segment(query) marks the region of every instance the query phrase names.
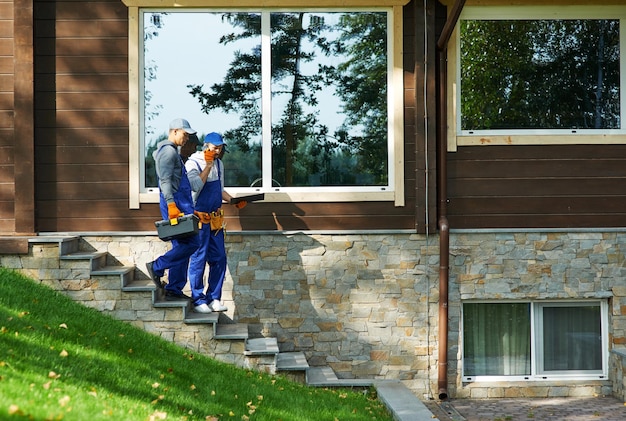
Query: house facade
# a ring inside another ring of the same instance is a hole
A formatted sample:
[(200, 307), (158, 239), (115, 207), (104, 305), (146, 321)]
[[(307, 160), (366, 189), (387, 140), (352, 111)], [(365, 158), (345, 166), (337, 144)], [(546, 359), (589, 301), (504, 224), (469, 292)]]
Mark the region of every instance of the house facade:
[[(626, 346), (626, 284), (624, 277), (626, 227), (626, 128), (622, 128), (622, 84), (626, 83), (626, 9), (620, 0), (489, 1), (317, 0), (305, 8), (295, 1), (146, 0), (56, 1), (0, 0), (0, 248), (5, 256), (20, 248), (24, 237), (76, 233), (89, 245), (143, 271), (144, 265), (169, 246), (157, 239), (153, 223), (160, 218), (150, 150), (172, 118), (185, 117), (199, 133), (224, 132), (230, 152), (225, 158), (227, 190), (236, 197), (262, 192), (266, 199), (239, 210), (225, 205), (229, 267), (225, 297), (232, 320), (249, 323), (258, 335), (277, 336), (282, 351), (303, 350), (310, 365), (330, 365), (341, 378), (399, 378), (420, 397), (497, 397), (614, 394), (623, 398), (623, 350)], [(114, 299), (101, 310), (119, 316)], [(47, 280), (44, 268), (29, 274)]]

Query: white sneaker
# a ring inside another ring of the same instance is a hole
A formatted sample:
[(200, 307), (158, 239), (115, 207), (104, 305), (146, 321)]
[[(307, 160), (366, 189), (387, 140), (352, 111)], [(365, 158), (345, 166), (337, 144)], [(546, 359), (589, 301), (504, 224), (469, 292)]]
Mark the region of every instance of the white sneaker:
[(229, 309), (227, 307), (222, 304), (219, 300), (213, 300), (210, 304), (209, 306), (212, 311), (217, 312), (221, 312), (226, 311)]
[(210, 307), (206, 304), (204, 304), (204, 303), (194, 307), (194, 311), (200, 313), (211, 313), (212, 311)]

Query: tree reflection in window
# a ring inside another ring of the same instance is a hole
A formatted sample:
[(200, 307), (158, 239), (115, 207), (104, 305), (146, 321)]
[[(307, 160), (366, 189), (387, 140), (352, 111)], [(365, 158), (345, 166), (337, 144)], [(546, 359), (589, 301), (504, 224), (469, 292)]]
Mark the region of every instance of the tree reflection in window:
[[(244, 187), (258, 184), (263, 175), (262, 160), (262, 147), (271, 147), (271, 168), (266, 168), (275, 186), (289, 187), (340, 186), (388, 186), (388, 77), (387, 12), (298, 12), (263, 13), (233, 12), (216, 13), (198, 12), (221, 24), (206, 25), (214, 41), (198, 47), (198, 54), (206, 54), (227, 65), (225, 72), (216, 78), (208, 71), (204, 81), (188, 81), (189, 94), (196, 99), (201, 110), (210, 117), (227, 115), (233, 123), (221, 130), (228, 144), (226, 185)], [(270, 36), (271, 80), (265, 92), (262, 77), (262, 36)], [(263, 95), (271, 96), (271, 135), (263, 139), (263, 113), (270, 111), (262, 106)], [(161, 25), (168, 25), (168, 16), (161, 16)], [(193, 42), (193, 35), (188, 35), (186, 42)], [(147, 150), (146, 163), (150, 163)], [(264, 13), (270, 19), (262, 19)]]
[(619, 20), (462, 20), (461, 25), (461, 130), (528, 129), (620, 129), (620, 87)]

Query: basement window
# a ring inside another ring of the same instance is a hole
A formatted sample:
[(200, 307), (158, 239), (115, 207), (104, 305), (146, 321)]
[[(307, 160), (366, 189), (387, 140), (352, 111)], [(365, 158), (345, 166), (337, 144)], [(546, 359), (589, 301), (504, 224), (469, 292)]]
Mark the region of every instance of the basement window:
[(569, 301), (565, 302), (467, 302), (463, 304), (463, 380), (468, 382), (481, 381), (508, 381), (568, 379), (606, 379), (608, 374), (608, 342), (607, 323), (608, 304), (604, 301)]

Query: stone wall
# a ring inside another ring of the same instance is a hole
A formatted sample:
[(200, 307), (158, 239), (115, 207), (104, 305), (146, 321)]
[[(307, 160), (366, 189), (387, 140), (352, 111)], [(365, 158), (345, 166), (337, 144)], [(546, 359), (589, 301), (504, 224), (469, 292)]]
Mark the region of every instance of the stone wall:
[[(396, 232), (387, 234), (227, 233), (228, 271), (223, 299), (230, 310), (224, 315), (235, 321), (250, 324), (251, 337), (270, 336), (278, 338), (281, 351), (303, 350), (311, 366), (331, 366), (340, 378), (399, 378), (421, 398), (437, 397), (437, 365), (439, 257), (438, 237)], [(613, 393), (611, 381), (570, 381), (499, 383), (463, 383), (460, 375), (461, 361), (460, 324), (461, 300), (553, 299), (596, 298), (608, 300), (610, 347), (621, 347), (626, 341), (626, 284), (623, 266), (626, 234), (621, 232), (539, 233), (468, 232), (451, 234), (450, 243), (448, 397), (576, 396)], [(123, 236), (83, 236), (84, 248), (107, 252), (119, 264), (137, 266), (136, 276), (145, 278), (145, 265), (169, 247), (155, 236), (142, 234)], [(100, 294), (89, 305), (110, 312), (123, 304), (113, 296), (100, 300)], [(132, 322), (131, 307), (123, 318)], [(31, 273), (40, 279), (45, 268)], [(611, 380), (617, 377), (616, 370), (610, 369)]]

